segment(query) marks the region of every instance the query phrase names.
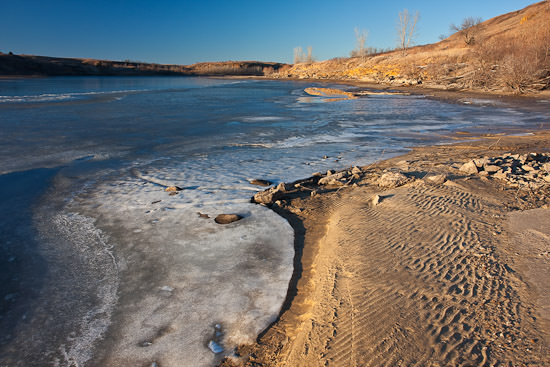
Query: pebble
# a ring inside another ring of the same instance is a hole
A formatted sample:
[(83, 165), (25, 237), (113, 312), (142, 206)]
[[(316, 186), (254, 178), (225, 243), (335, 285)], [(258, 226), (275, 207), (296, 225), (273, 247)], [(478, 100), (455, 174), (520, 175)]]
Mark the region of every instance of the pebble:
[(161, 286), (161, 291), (171, 292), (175, 289), (174, 288), (167, 285), (166, 285), (162, 287)]
[(224, 351), (223, 347), (219, 344), (212, 340), (211, 340), (208, 345), (208, 347), (215, 355)]
[(177, 192), (183, 190), (183, 189), (177, 186), (168, 186), (170, 187), (166, 187), (165, 190), (167, 192)]
[(215, 222), (219, 224), (228, 224), (241, 220), (243, 217), (237, 214), (220, 214), (215, 218)]

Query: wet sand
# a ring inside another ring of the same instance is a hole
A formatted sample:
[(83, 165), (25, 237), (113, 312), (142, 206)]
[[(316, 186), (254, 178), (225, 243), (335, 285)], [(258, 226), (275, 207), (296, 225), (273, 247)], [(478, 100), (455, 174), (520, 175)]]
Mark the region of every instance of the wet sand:
[[(290, 191), (272, 207), (292, 224), (296, 232), (296, 267), (286, 303), (278, 320), (259, 337), (256, 344), (238, 348), (239, 359), (225, 360), (225, 365), (270, 366), (537, 366), (550, 365), (550, 279), (547, 275), (550, 268), (550, 184), (539, 180), (539, 184), (515, 187), (507, 181), (481, 174), (467, 174), (459, 169), (469, 159), (498, 156), (507, 153), (550, 152), (550, 134), (541, 129), (533, 135), (515, 136), (491, 136), (451, 145), (417, 148), (408, 154), (362, 168), (360, 177), (340, 186), (315, 186), (303, 181), (298, 189)], [(408, 178), (407, 182), (380, 187), (380, 176), (389, 171), (402, 173)]]

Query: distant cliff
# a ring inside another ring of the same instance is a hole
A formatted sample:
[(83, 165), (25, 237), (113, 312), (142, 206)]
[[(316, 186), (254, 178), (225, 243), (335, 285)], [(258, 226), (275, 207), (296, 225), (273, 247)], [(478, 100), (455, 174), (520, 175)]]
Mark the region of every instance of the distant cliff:
[(260, 76), (269, 75), (289, 67), (287, 64), (251, 61), (236, 61), (201, 63), (190, 65), (168, 65), (126, 61), (114, 61), (90, 59), (61, 58), (41, 56), (8, 54), (0, 53), (0, 75), (9, 76), (59, 76), (82, 75), (176, 75), (199, 76)]

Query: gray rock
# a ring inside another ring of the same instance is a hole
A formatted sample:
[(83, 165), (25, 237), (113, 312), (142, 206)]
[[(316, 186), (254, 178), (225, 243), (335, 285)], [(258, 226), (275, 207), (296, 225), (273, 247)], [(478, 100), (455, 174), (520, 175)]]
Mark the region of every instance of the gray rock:
[(227, 224), (235, 222), (242, 219), (243, 217), (239, 215), (235, 214), (220, 214), (215, 218), (215, 222), (219, 224)]
[(219, 344), (212, 340), (211, 340), (208, 345), (208, 347), (215, 355), (224, 351), (224, 348)]
[(460, 171), (465, 173), (468, 174), (476, 174), (478, 173), (478, 169), (474, 161), (472, 160), (470, 160), (462, 165), (459, 169)]

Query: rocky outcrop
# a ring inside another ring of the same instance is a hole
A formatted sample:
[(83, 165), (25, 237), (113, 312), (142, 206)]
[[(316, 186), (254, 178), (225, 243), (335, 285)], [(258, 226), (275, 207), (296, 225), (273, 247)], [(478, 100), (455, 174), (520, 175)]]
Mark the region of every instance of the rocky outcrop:
[(479, 159), (468, 161), (459, 168), (460, 171), (469, 174), (475, 174), (486, 177), (505, 181), (513, 187), (529, 186), (532, 187), (538, 187), (550, 184), (550, 153), (539, 153), (509, 154), (509, 153), (494, 157), (484, 157)]

